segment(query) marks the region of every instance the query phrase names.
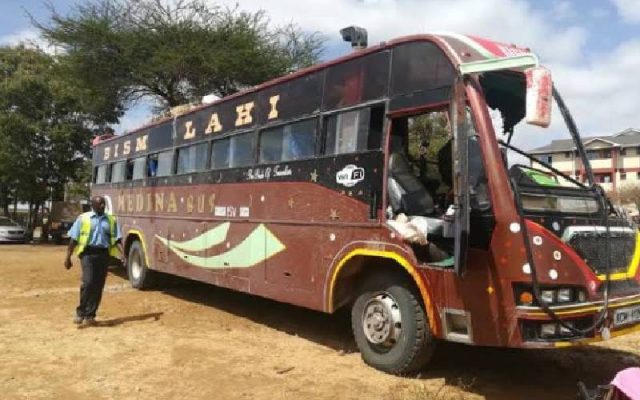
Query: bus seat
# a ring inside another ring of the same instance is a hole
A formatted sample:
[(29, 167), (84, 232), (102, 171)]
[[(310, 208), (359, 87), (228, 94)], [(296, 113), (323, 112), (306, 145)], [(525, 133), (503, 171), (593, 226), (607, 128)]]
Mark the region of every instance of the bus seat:
[(403, 211), (406, 215), (418, 216), (422, 216), (434, 213), (434, 203), (433, 199), (419, 179), (415, 175), (405, 155), (400, 152), (395, 152), (390, 155), (389, 160), (388, 187), (389, 201), (395, 215)]

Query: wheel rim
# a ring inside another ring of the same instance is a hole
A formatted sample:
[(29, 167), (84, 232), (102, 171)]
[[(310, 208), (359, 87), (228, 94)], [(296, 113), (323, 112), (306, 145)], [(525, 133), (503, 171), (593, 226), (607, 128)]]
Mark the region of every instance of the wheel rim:
[(392, 347), (398, 342), (402, 328), (402, 318), (399, 306), (395, 299), (388, 293), (384, 292), (375, 295), (367, 302), (364, 308), (362, 318), (362, 325), (365, 336), (370, 343), (376, 346), (384, 349), (388, 349)]
[(139, 280), (142, 274), (142, 265), (140, 261), (140, 256), (138, 252), (134, 252), (134, 254), (132, 258), (131, 256), (130, 262), (132, 278), (136, 281)]

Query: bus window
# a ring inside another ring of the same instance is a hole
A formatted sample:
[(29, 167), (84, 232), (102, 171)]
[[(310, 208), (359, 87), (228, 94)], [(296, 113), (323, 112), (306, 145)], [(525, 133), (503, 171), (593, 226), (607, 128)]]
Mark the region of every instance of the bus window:
[(287, 161), (308, 158), (313, 156), (315, 152), (316, 131), (317, 123), (315, 118), (265, 130), (261, 132), (260, 153), (260, 162), (270, 162)]
[(108, 165), (104, 164), (102, 165), (101, 165), (96, 168), (95, 179), (95, 183), (98, 184), (102, 184), (107, 182), (108, 181), (107, 176)]
[(224, 139), (214, 141), (212, 145), (212, 161), (211, 161), (213, 169), (221, 169), (230, 167), (229, 158), (229, 153), (230, 141), (229, 137)]
[(134, 164), (134, 160), (132, 159), (126, 161), (125, 176), (125, 180), (129, 181), (133, 179)]
[(127, 162), (125, 161), (120, 161), (112, 164), (111, 182), (114, 183), (121, 182), (125, 181), (126, 175), (126, 166)]
[(157, 175), (158, 163), (158, 154), (151, 154), (153, 155), (149, 155), (147, 165), (146, 176), (149, 177), (154, 177)]
[(172, 174), (173, 170), (173, 151), (171, 150), (169, 151), (162, 152), (157, 155), (157, 167), (156, 176), (160, 177), (164, 176), (168, 176)]
[(365, 57), (334, 66), (327, 71), (323, 103), (323, 110), (329, 110), (351, 106), (384, 97), (387, 93), (389, 70), (389, 51), (384, 51), (371, 54)]
[(451, 64), (442, 51), (435, 45), (431, 43), (421, 42), (416, 43), (410, 43), (399, 46), (394, 49), (392, 67), (392, 82), (391, 89), (392, 95), (414, 94), (417, 91), (431, 90), (450, 86), (454, 80), (455, 72)]
[(255, 160), (255, 155), (256, 139), (255, 131), (243, 134), (234, 136), (229, 139), (231, 140), (230, 147), (230, 167), (240, 167), (252, 165)]
[(201, 171), (206, 169), (208, 151), (208, 143), (201, 143), (189, 146), (178, 149), (177, 173), (180, 174)]
[(325, 148), (325, 154), (340, 154), (380, 148), (384, 118), (384, 106), (377, 106), (337, 114), (329, 116), (326, 121)]
[(146, 157), (140, 157), (133, 160), (132, 159), (133, 164), (132, 179), (135, 180), (143, 179), (146, 175), (145, 173), (146, 161)]

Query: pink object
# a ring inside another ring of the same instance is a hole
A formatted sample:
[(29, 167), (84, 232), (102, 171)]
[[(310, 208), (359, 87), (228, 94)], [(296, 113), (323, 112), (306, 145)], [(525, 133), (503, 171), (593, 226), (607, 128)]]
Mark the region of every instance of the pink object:
[(552, 91), (553, 85), (550, 71), (543, 67), (534, 67), (525, 70), (526, 83), (527, 87), (526, 96), (526, 114), (525, 118), (527, 123), (543, 127), (548, 127), (551, 119), (551, 111)]
[(614, 379), (611, 384), (623, 393), (631, 400), (640, 400), (640, 368), (636, 367), (631, 367), (633, 368), (628, 368), (617, 373)]

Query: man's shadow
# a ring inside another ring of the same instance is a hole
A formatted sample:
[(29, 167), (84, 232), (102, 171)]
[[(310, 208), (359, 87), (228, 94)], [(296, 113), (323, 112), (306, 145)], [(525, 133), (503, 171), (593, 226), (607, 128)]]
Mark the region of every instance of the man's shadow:
[(163, 312), (157, 312), (153, 313), (149, 313), (116, 318), (105, 320), (96, 321), (94, 325), (80, 325), (79, 328), (82, 329), (92, 327), (114, 327), (129, 322), (148, 320), (158, 321), (163, 314)]

